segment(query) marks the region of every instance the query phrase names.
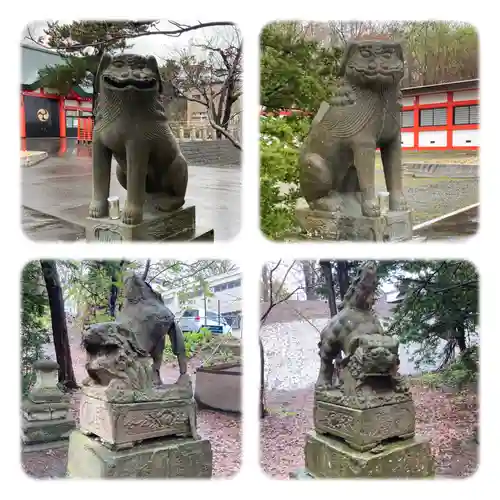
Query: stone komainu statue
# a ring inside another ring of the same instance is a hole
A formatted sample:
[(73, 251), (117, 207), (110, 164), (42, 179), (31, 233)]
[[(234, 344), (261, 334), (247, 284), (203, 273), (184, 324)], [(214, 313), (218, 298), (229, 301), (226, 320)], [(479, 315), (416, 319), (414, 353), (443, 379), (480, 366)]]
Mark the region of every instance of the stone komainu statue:
[(387, 188), (390, 194), (389, 203), (390, 210), (406, 210), (407, 206), (403, 194), (402, 181), (399, 88), (404, 66), (402, 48), (399, 43), (385, 40), (369, 41), (352, 41), (347, 45), (340, 70), (343, 84), (332, 97), (324, 113), (319, 112), (303, 145), (300, 157), (300, 187), (303, 195), (312, 209), (333, 212), (343, 212), (347, 199), (354, 198), (355, 206), (360, 207), (362, 215), (372, 217), (380, 216), (380, 211), (375, 194), (375, 161), (376, 147), (380, 148)]
[(90, 325), (87, 330), (82, 340), (82, 344), (87, 353), (86, 369), (89, 377), (82, 383), (87, 386), (97, 386), (115, 390), (125, 389), (130, 390), (146, 391), (152, 388), (153, 374), (152, 362), (148, 352), (141, 348), (134, 333), (117, 322), (109, 322)]
[(184, 339), (181, 331), (175, 320), (175, 316), (165, 305), (160, 295), (153, 290), (150, 285), (137, 275), (133, 274), (124, 279), (124, 301), (122, 309), (117, 318), (117, 322), (134, 333), (140, 347), (153, 358), (153, 382), (158, 385), (162, 383), (160, 375), (160, 371), (165, 345), (165, 335), (169, 336), (173, 352), (177, 357), (180, 375), (186, 374), (187, 368)]
[(321, 333), (320, 341), (318, 345), (320, 353), (320, 367), (318, 379), (316, 385), (316, 389), (328, 389), (336, 386), (340, 380), (334, 380), (335, 370), (334, 361), (339, 362), (342, 353), (344, 357), (340, 363), (342, 369), (346, 368), (350, 371), (352, 378), (360, 382), (370, 375), (391, 377), (396, 374), (399, 363), (399, 342), (392, 336), (384, 332), (383, 328), (372, 309), (375, 299), (375, 294), (377, 287), (377, 269), (374, 262), (366, 262), (360, 268), (344, 298), (342, 310), (330, 320)]
[(156, 59), (152, 56), (146, 57), (128, 54), (114, 56), (104, 53), (94, 79), (94, 113), (95, 121), (93, 135), (93, 188), (89, 214), (93, 218), (107, 217), (112, 157), (117, 161), (117, 179), (128, 192), (122, 215), (122, 222), (126, 224), (137, 224), (141, 222), (147, 192), (155, 208), (162, 211), (170, 211), (183, 207), (188, 179), (187, 164), (167, 122), (161, 97), (162, 83)]

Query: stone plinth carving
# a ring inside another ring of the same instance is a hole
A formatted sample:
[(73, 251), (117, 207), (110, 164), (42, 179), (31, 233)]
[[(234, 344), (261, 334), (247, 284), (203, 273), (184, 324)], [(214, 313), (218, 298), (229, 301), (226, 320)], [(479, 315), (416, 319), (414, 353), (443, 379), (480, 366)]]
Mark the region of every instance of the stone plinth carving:
[[(403, 172), (401, 160), (400, 100), (400, 81), (403, 76), (404, 63), (401, 44), (391, 41), (372, 40), (351, 41), (346, 48), (340, 70), (343, 82), (328, 102), (323, 103), (314, 119), (301, 151), (299, 162), (300, 173), (299, 180), (301, 192), (304, 198), (298, 206), (296, 215), (299, 225), (314, 237), (337, 240), (365, 240), (382, 241), (407, 239), (411, 233), (411, 219), (403, 193)], [(375, 187), (376, 152), (379, 147), (389, 197), (388, 204), (389, 212), (396, 212), (404, 224), (395, 225), (393, 219), (382, 213)]]
[(36, 372), (36, 381), (28, 395), (22, 402), (22, 442), (24, 451), (34, 451), (47, 448), (67, 446), (69, 434), (75, 427), (75, 422), (68, 414), (70, 406), (69, 397), (62, 392), (57, 385), (58, 381), (58, 364), (50, 360), (39, 360), (33, 365)]
[(404, 379), (398, 374), (399, 358), (399, 340), (385, 332), (372, 309), (377, 287), (377, 268), (374, 262), (365, 262), (360, 268), (345, 296), (340, 312), (331, 319), (321, 333), (319, 345), (320, 367), (315, 389), (314, 416), (315, 430), (307, 435), (305, 451), (305, 471), (296, 472), (292, 477), (425, 477), (433, 474), (433, 463), (428, 440), (415, 435), (415, 410), (409, 387)]

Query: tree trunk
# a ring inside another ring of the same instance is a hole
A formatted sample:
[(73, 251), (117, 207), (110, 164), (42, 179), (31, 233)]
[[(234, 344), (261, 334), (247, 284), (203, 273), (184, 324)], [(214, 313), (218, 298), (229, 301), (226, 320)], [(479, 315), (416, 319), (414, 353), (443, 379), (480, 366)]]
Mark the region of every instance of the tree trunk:
[(59, 370), (58, 379), (65, 389), (74, 389), (78, 388), (75, 378), (72, 363), (64, 305), (64, 301), (58, 273), (55, 260), (40, 260), (44, 279), (47, 290), (49, 304), (51, 316), (51, 321), (56, 359), (59, 366)]
[[(116, 285), (117, 279), (116, 271), (117, 270), (113, 269), (111, 278), (112, 282), (110, 290), (110, 295), (108, 301), (108, 314), (114, 319), (116, 316), (116, 303), (118, 298), (119, 290), (118, 286)], [(122, 275), (123, 267), (126, 261), (121, 259), (119, 271)], [(150, 259), (148, 259), (145, 272), (146, 277), (149, 270), (150, 263)]]
[(260, 418), (264, 418), (267, 414), (265, 406), (265, 397), (264, 362), (264, 350), (262, 342), (260, 338), (259, 339), (260, 361), (261, 366), (260, 367)]
[(462, 324), (459, 324), (455, 330), (456, 340), (458, 346), (461, 354), (462, 353), (467, 349), (465, 334), (465, 330)]
[(317, 299), (314, 276), (315, 276), (313, 267), (314, 263), (311, 261), (301, 261), (301, 263), (304, 275), (305, 289), (306, 296), (307, 300), (315, 300)]
[(335, 295), (334, 285), (332, 271), (332, 266), (330, 261), (325, 261), (321, 260), (320, 263), (321, 269), (324, 276), (327, 292), (328, 290), (328, 301), (331, 317), (335, 316), (337, 313), (337, 308), (336, 304)]
[[(108, 313), (110, 317), (114, 319), (116, 315), (116, 303), (118, 295), (118, 289), (115, 283), (116, 282), (113, 282), (111, 286), (109, 299), (108, 302)], [(117, 279), (113, 277), (113, 281)]]
[(261, 275), (262, 283), (261, 292), (262, 290), (262, 297), (261, 297), (264, 302), (270, 302), (271, 298), (271, 292), (269, 284), (270, 277), (269, 274), (269, 270), (266, 264), (265, 263), (262, 267)]
[(349, 287), (349, 274), (348, 276), (349, 265), (348, 261), (336, 261), (337, 272), (337, 276), (339, 288), (340, 296), (341, 300), (343, 300), (346, 293)]

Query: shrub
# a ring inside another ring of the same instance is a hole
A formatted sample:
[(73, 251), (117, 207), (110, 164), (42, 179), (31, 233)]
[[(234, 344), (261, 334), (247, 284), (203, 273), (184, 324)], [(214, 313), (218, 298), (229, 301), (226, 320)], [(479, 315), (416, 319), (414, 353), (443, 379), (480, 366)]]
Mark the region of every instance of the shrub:
[(41, 273), (41, 269), (38, 261), (28, 262), (22, 271), (21, 284), (22, 288), (21, 307), (21, 371), (22, 393), (26, 394), (34, 381), (35, 375), (33, 368), (33, 363), (42, 357), (42, 345), (50, 340), (48, 335), (50, 322), (48, 315), (48, 303), (47, 298), (42, 287)]
[(440, 371), (426, 373), (419, 377), (419, 382), (433, 388), (437, 388), (445, 385), (461, 390), (470, 384), (476, 383), (478, 376), (478, 352), (476, 345), (462, 352), (459, 358)]
[[(191, 358), (201, 350), (206, 345), (212, 340), (212, 333), (207, 328), (202, 328), (197, 332), (187, 332), (183, 333), (186, 355), (187, 359)], [(173, 352), (169, 337), (167, 336), (165, 343), (164, 355), (164, 359), (168, 361), (175, 359), (175, 356)]]
[(202, 347), (200, 352), (203, 360), (203, 366), (208, 367), (220, 364), (233, 363), (241, 363), (241, 357), (234, 350), (235, 343), (239, 343), (240, 342), (230, 335), (218, 335), (213, 337), (209, 342)]
[[(299, 180), (298, 161), (300, 147), (309, 129), (311, 120), (307, 117), (293, 116), (289, 117), (261, 117), (260, 151), (261, 156), (260, 179), (260, 214), (262, 231), (269, 239), (280, 240), (293, 233), (299, 231), (294, 219), (295, 204), (300, 195), (298, 187)], [(288, 189), (283, 190), (285, 184)]]

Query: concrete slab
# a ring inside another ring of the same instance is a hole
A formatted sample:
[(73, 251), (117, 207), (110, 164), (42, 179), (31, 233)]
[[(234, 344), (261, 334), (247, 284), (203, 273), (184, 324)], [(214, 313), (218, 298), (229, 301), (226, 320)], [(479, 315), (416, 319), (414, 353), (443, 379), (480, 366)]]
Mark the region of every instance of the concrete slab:
[(430, 240), (452, 240), (467, 238), (477, 233), (479, 222), (479, 203), (477, 203), (445, 215), (417, 225), (413, 227), (414, 236), (419, 239)]
[(21, 151), (20, 155), (21, 167), (29, 167), (37, 164), (44, 160), (49, 156), (47, 152), (41, 151)]
[[(91, 187), (91, 157), (79, 157), (69, 154), (61, 156), (49, 156), (43, 164), (22, 170), (23, 229), (28, 237), (38, 240), (69, 240), (78, 238), (78, 231), (73, 227), (58, 220), (58, 214), (68, 214), (78, 206), (89, 202)], [(217, 167), (208, 165), (199, 167), (189, 166), (189, 180), (186, 204), (194, 204), (196, 208), (196, 222), (200, 227), (214, 228), (216, 240), (227, 240), (233, 238), (240, 230), (241, 167)], [(122, 207), (127, 193), (118, 183), (115, 173), (116, 163), (112, 165), (111, 195), (119, 196)], [(68, 220), (66, 215), (63, 219)]]
[(407, 163), (403, 163), (404, 173), (416, 177), (439, 177), (462, 178), (479, 178), (479, 164), (451, 163), (437, 163), (415, 162)]

